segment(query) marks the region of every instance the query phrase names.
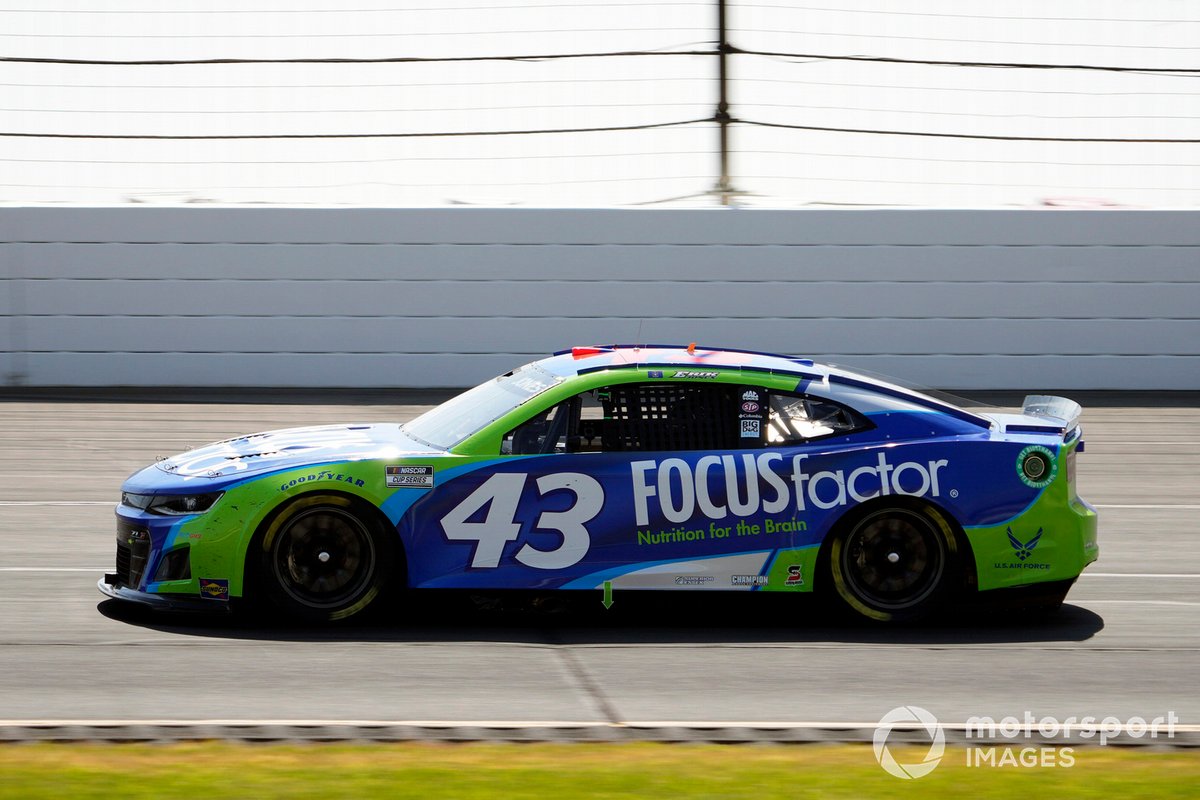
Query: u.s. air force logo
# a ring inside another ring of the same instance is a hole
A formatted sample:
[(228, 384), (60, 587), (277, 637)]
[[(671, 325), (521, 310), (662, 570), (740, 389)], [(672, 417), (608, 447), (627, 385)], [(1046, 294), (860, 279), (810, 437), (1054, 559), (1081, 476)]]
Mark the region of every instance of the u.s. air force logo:
[(1043, 529), (1039, 528), (1036, 534), (1030, 539), (1024, 543), (1017, 537), (1013, 533), (1010, 526), (1007, 530), (1007, 535), (1016, 556), (1019, 560), (1023, 562), (1031, 556), (1033, 551), (1036, 547), (1043, 533)]

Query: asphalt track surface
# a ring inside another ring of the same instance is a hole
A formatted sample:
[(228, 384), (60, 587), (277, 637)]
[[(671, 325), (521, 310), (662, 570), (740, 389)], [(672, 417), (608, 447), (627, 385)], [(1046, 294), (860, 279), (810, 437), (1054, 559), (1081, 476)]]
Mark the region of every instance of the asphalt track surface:
[(1086, 453), (1079, 458), (1081, 495), (1100, 508), (1101, 558), (1084, 573), (1061, 610), (1047, 617), (1003, 606), (964, 606), (949, 619), (899, 631), (839, 621), (806, 598), (721, 598), (717, 603), (679, 596), (660, 602), (616, 596), (612, 611), (602, 609), (599, 592), (565, 607), (491, 604), (447, 595), (414, 596), (384, 619), (331, 631), (247, 619), (146, 615), (102, 598), (94, 586), (115, 556), (113, 508), (123, 477), (160, 456), (236, 434), (289, 426), (338, 422), (404, 421), (437, 397), (402, 395), (243, 398), (242, 403), (190, 402), (182, 395), (135, 401), (113, 397), (52, 400), (24, 394), (0, 400), (0, 721), (258, 720), (419, 721), (438, 723), (868, 723), (900, 704), (925, 707), (946, 723), (973, 716), (1156, 717), (1173, 711), (1184, 724), (1200, 722), (1200, 692), (1196, 692), (1200, 631), (1200, 396), (1083, 395)]

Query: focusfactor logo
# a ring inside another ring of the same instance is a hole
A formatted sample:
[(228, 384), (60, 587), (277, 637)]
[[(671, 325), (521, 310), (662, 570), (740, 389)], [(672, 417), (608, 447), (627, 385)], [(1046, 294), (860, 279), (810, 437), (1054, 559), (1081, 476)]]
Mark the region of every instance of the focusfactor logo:
[[(945, 733), (934, 715), (921, 707), (913, 706), (902, 706), (892, 709), (883, 716), (876, 727), (873, 738), (874, 754), (881, 767), (890, 774), (901, 779), (915, 779), (927, 775), (937, 767), (943, 757), (945, 749)], [(912, 763), (901, 763), (896, 759), (888, 745), (888, 739), (897, 725), (902, 725), (907, 728), (917, 726), (924, 729), (930, 736), (930, 746), (924, 757), (919, 761)]]
[[(659, 460), (641, 460), (630, 462), (636, 525), (650, 525), (651, 513), (675, 524), (691, 520), (697, 511), (712, 521), (732, 516), (745, 518), (760, 513), (777, 514), (791, 507), (800, 513), (812, 507), (826, 510), (866, 501), (881, 495), (906, 495), (937, 498), (941, 496), (941, 470), (949, 467), (949, 459), (891, 463), (884, 452), (877, 453), (875, 462), (832, 470), (807, 471), (809, 454), (794, 455), (788, 463), (780, 452), (768, 452), (701, 456), (693, 463), (678, 457)], [(709, 472), (724, 477), (724, 496), (710, 492)]]

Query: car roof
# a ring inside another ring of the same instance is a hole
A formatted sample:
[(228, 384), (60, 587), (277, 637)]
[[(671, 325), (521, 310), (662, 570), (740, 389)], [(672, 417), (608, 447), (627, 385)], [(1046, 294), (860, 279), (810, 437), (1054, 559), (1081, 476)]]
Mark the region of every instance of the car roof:
[(818, 368), (813, 360), (753, 351), (719, 348), (702, 348), (695, 345), (617, 345), (578, 346), (560, 351), (538, 363), (549, 371), (559, 375), (584, 374), (613, 368), (658, 366), (693, 369), (714, 368), (792, 374), (813, 379), (823, 378), (827, 370)]
[(864, 374), (817, 362), (808, 358), (737, 349), (700, 347), (693, 343), (686, 346), (654, 344), (631, 345), (627, 344), (576, 346), (558, 352), (536, 363), (548, 372), (565, 378), (607, 370), (631, 368), (734, 369), (744, 372), (794, 376), (805, 382), (819, 383), (846, 391), (865, 391), (946, 414), (983, 428), (990, 427), (991, 421), (922, 392)]

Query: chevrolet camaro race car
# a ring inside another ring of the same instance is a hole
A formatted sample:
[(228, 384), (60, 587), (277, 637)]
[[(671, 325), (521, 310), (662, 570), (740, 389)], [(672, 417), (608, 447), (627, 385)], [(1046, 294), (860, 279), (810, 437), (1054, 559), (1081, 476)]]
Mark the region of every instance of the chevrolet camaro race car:
[(1028, 396), (1020, 414), (977, 414), (931, 395), (804, 359), (741, 351), (642, 345), (575, 347), (488, 381), (403, 424), (356, 424), (299, 428), (248, 435), (189, 451), (144, 468), (125, 481), (117, 514), (117, 569), (98, 584), (111, 597), (166, 608), (227, 608), (232, 599), (254, 596), (292, 617), (316, 621), (344, 619), (363, 612), (391, 589), (647, 591), (824, 592), (857, 613), (880, 621), (912, 621), (961, 593), (1036, 585), (1059, 600), (1098, 552), (1096, 511), (1076, 495), (1076, 453), (1082, 451), (1078, 404), (1060, 397)]

